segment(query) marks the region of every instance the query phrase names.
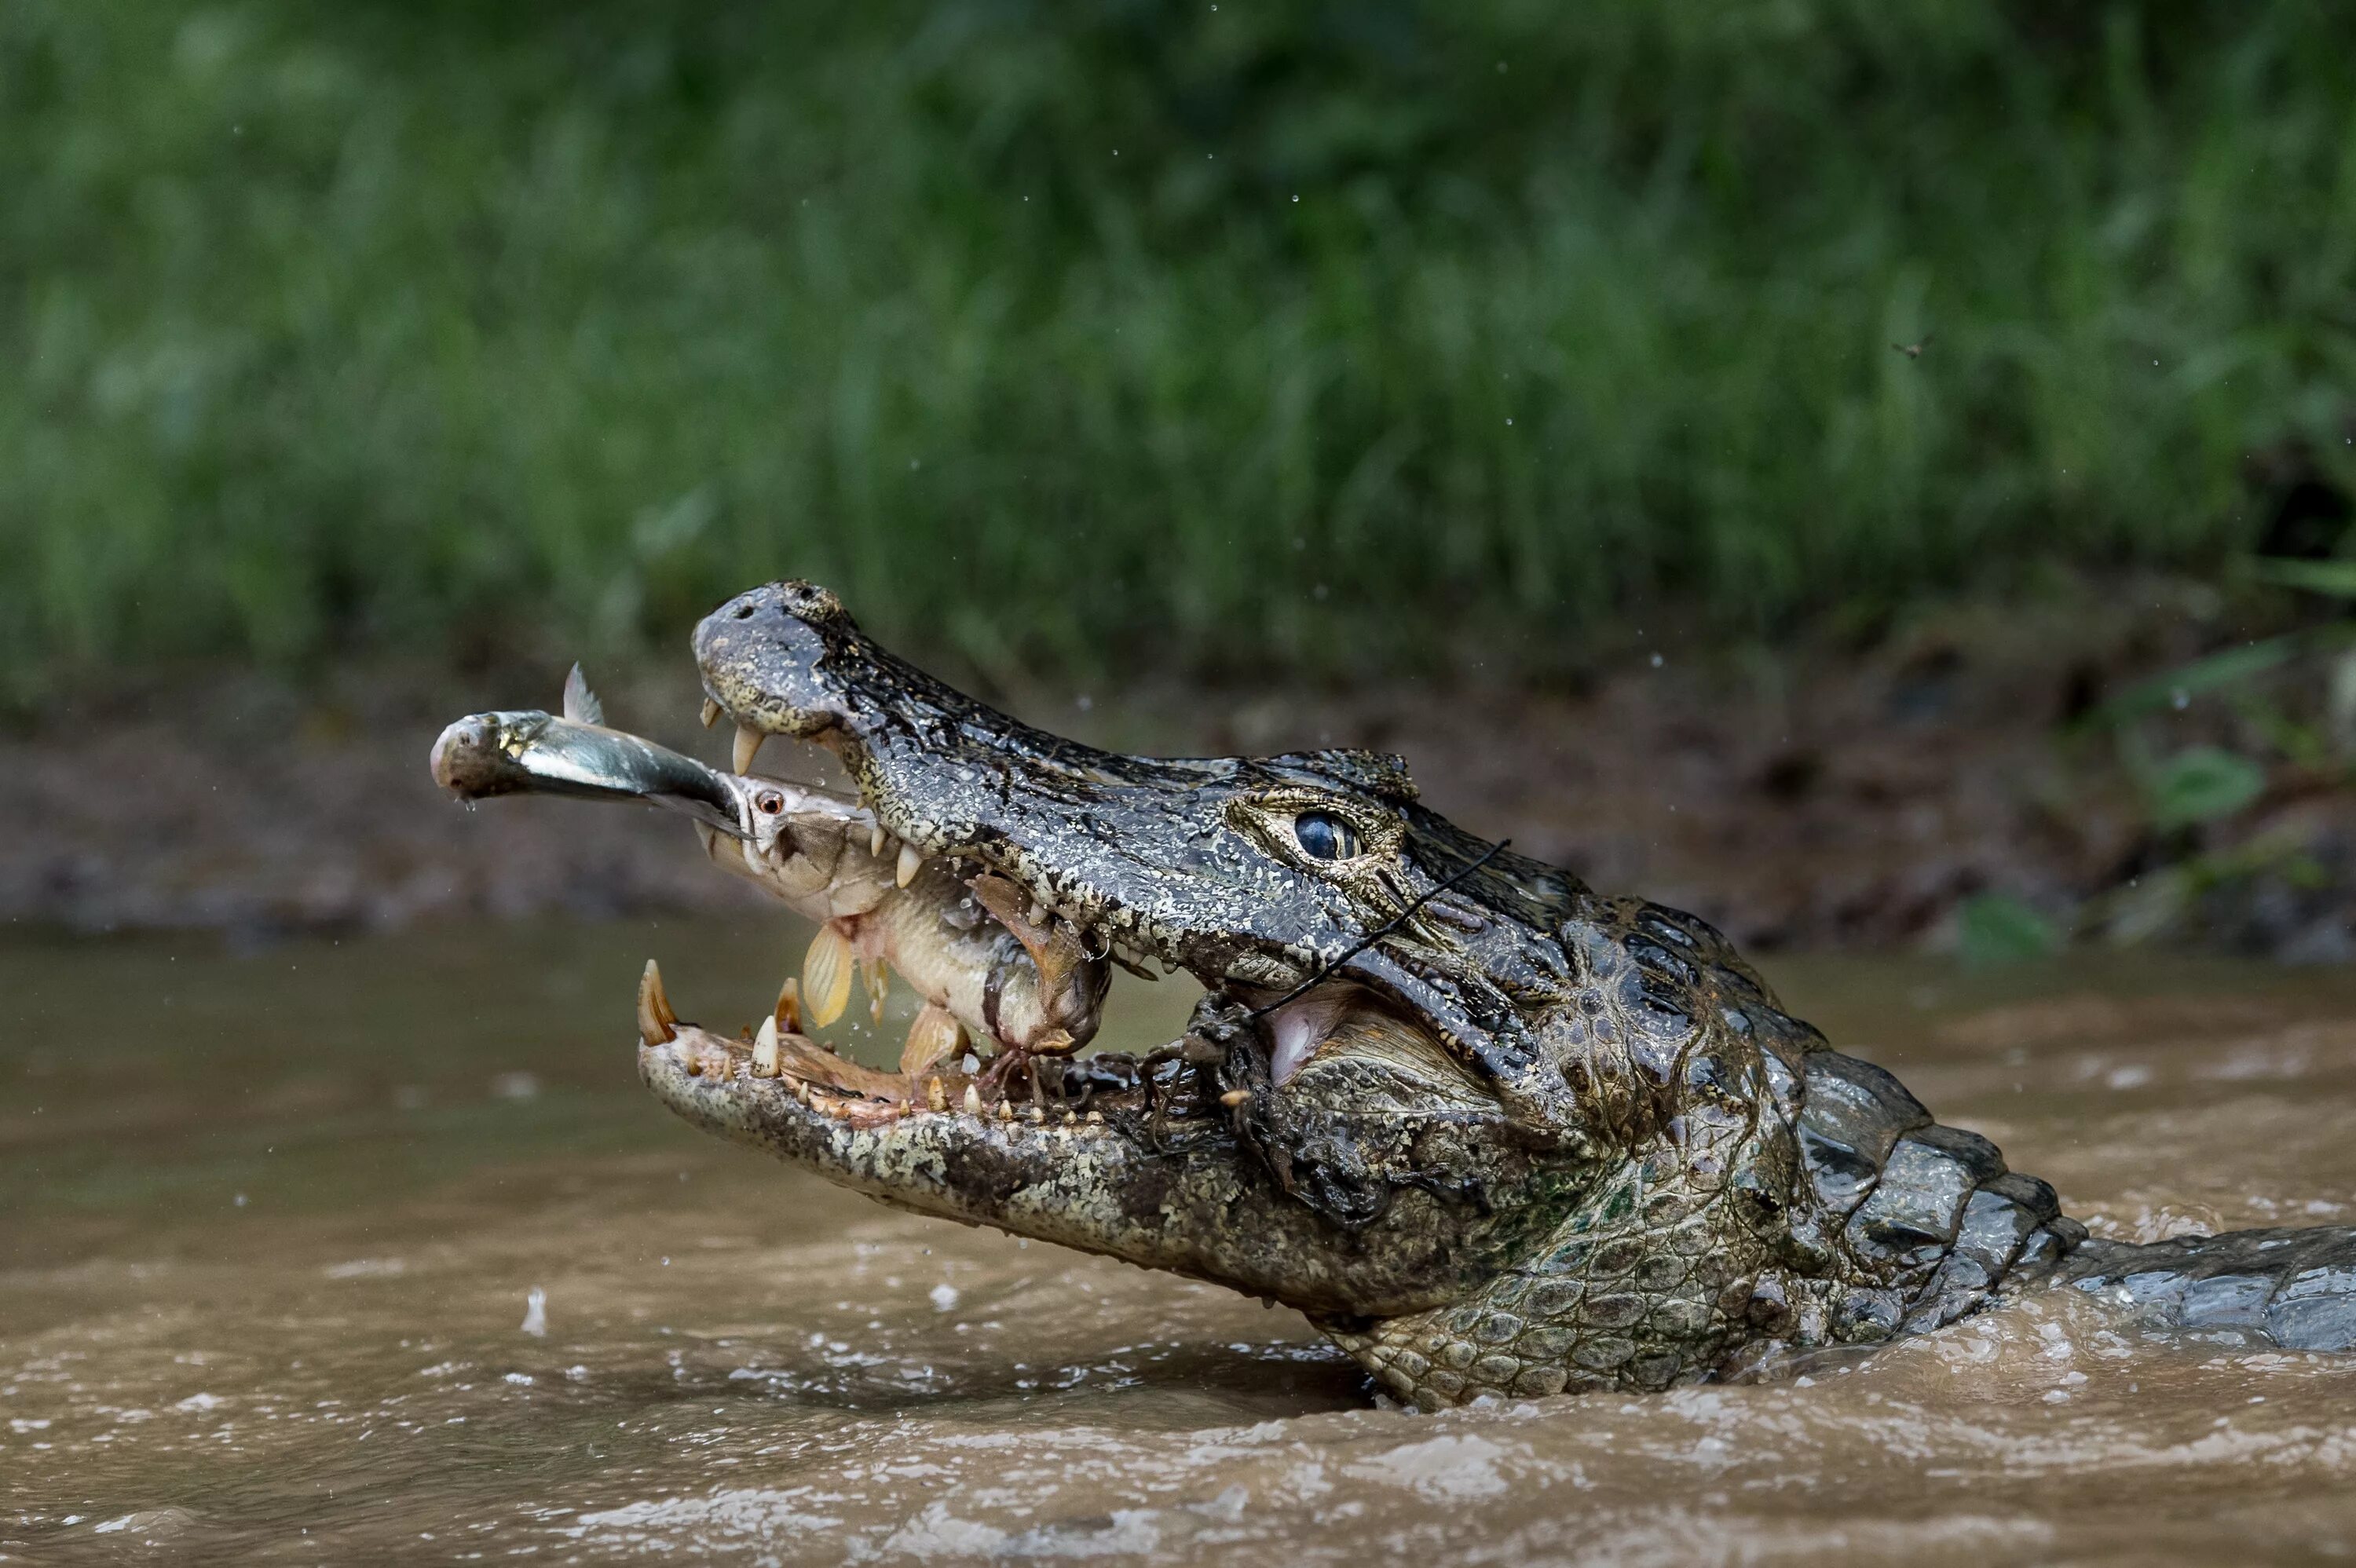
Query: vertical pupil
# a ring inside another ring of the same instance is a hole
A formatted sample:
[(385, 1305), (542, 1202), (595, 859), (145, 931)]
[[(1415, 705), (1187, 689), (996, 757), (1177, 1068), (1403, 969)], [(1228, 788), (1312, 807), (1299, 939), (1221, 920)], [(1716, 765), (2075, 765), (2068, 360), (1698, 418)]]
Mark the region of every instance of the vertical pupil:
[(1344, 857), (1353, 851), (1352, 837), (1345, 826), (1324, 813), (1305, 813), (1295, 819), (1296, 838), (1305, 852), (1319, 859), (1333, 859)]

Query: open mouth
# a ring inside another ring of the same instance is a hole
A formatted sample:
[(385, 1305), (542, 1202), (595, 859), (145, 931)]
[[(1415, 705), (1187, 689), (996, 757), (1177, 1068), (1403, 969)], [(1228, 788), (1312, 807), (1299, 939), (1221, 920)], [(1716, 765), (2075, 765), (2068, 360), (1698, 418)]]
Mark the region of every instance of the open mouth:
[[(1254, 758), (1155, 758), (1105, 752), (1038, 731), (960, 693), (867, 639), (828, 590), (783, 581), (745, 592), (704, 618), (693, 638), (709, 725), (730, 724), (740, 774), (774, 744), (811, 744), (833, 754), (857, 793), (839, 809), (860, 814), (868, 832), (829, 866), (839, 880), (888, 867), (897, 897), (832, 910), (788, 1013), (825, 1025), (839, 1011), (852, 968), (873, 979), (894, 969), (965, 1033), (937, 1051), (950, 1025), (920, 1018), (896, 1080), (838, 1074), (833, 1088), (915, 1115), (943, 1101), (958, 1115), (969, 1085), (985, 1115), (1012, 1095), (1047, 1111), (1058, 1098), (1108, 1109), (1130, 1092), (1145, 1102), (1173, 1075), (1228, 1112), (1373, 1040), (1407, 1072), (1455, 1052), (1481, 1062), (1492, 1041), (1450, 968), (1457, 938), (1490, 924), (1476, 909), (1433, 901), (1498, 852), (1446, 828), (1422, 846), (1439, 869), (1412, 866), (1402, 848), (1415, 791), (1398, 759), (1341, 750)], [(1183, 968), (1209, 993), (1183, 1041), (1139, 1061), (1106, 1052), (1082, 1058), (1114, 967), (1151, 980)], [(805, 1078), (809, 1068), (782, 1047), (750, 1064)], [(1174, 1054), (1217, 1072), (1172, 1070)], [(1273, 1108), (1266, 1103), (1238, 1118), (1240, 1127)]]
[[(977, 764), (978, 752), (903, 758), (897, 783), (824, 726), (799, 735), (847, 763), (857, 794), (753, 773), (770, 732), (737, 718), (733, 772), (722, 773), (685, 754), (611, 726), (575, 669), (562, 717), (536, 709), (475, 713), (444, 729), (429, 759), (435, 780), (464, 801), (515, 794), (551, 794), (657, 805), (689, 816), (713, 862), (753, 881), (819, 926), (797, 975), (786, 981), (767, 1016), (728, 1035), (680, 1023), (654, 966), (643, 976), (637, 1016), (644, 1045), (689, 1077), (777, 1081), (812, 1111), (866, 1126), (917, 1116), (977, 1116), (1098, 1125), (1124, 1110), (1183, 1118), (1223, 1090), (1210, 1074), (1187, 1074), (1224, 1055), (1193, 1039), (1143, 1057), (1089, 1051), (1115, 968), (1154, 981), (1182, 967), (1176, 944), (1146, 933), (1108, 897), (1075, 898), (1076, 879), (1009, 848), (1009, 835), (906, 834), (905, 799)], [(894, 1071), (848, 1059), (816, 1036), (845, 1013), (859, 988), (876, 1027), (895, 985), (913, 990), (918, 1001)], [(729, 710), (707, 699), (703, 722), (714, 725)]]
[[(637, 1016), (642, 1042), (693, 1078), (771, 1080), (814, 1113), (864, 1128), (938, 1116), (1092, 1129), (1135, 1115), (1180, 1122), (1221, 1107), (1182, 1084), (1189, 1068), (1183, 1048), (1141, 1055), (1090, 1050), (1115, 968), (1151, 982), (1180, 970), (1178, 957), (1099, 900), (1089, 909), (1056, 901), (966, 845), (939, 849), (894, 834), (865, 789), (855, 797), (754, 773), (770, 734), (737, 720), (729, 783), (741, 798), (734, 829), (698, 821), (708, 855), (820, 923), (798, 973), (785, 982), (772, 1012), (730, 1035), (680, 1020), (653, 962), (641, 978)], [(894, 986), (910, 987), (920, 1002), (893, 1071), (847, 1059), (809, 1031), (833, 1024), (862, 992), (875, 1023)], [(707, 728), (734, 716), (708, 699), (702, 715)]]

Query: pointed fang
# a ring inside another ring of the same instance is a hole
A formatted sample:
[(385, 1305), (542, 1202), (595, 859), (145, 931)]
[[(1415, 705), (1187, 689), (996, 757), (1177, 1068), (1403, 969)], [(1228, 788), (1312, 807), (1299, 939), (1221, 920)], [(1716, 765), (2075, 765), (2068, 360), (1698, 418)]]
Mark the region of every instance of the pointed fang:
[(713, 699), (707, 696), (702, 701), (700, 712), (700, 720), (702, 728), (709, 730), (716, 723), (723, 711), (719, 704)]
[(847, 1006), (855, 960), (849, 939), (831, 923), (821, 927), (805, 955), (801, 978), (802, 997), (810, 1024), (822, 1029), (837, 1020)]
[(903, 843), (899, 851), (895, 874), (897, 886), (905, 889), (915, 878), (922, 865), (922, 857), (913, 845)]
[(977, 1086), (969, 1083), (964, 1089), (962, 1103), (962, 1109), (967, 1115), (979, 1115), (982, 1113), (982, 1104)]
[(669, 1003), (656, 961), (650, 959), (643, 972), (637, 996), (637, 1011), (638, 1027), (642, 1040), (648, 1047), (667, 1043), (677, 1037), (678, 1018)]
[(799, 980), (789, 976), (783, 983), (773, 1010), (773, 1015), (780, 1032), (798, 1034), (803, 1032)]
[(749, 772), (766, 738), (763, 732), (740, 724), (735, 731), (732, 756), (732, 770), (742, 774)]
[(780, 1044), (778, 1024), (773, 1014), (764, 1019), (755, 1038), (752, 1068), (755, 1076), (767, 1078), (777, 1077), (779, 1070)]
[(869, 844), (871, 858), (881, 859), (889, 837), (880, 822), (873, 825), (871, 828)]

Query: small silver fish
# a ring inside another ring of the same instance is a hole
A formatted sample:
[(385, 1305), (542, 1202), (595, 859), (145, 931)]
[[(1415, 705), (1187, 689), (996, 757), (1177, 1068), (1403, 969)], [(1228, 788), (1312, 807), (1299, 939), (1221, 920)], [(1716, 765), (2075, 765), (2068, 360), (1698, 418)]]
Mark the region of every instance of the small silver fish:
[(452, 723), (437, 739), (429, 760), (435, 781), (464, 800), (530, 793), (649, 802), (690, 816), (712, 861), (759, 884), (821, 928), (801, 968), (800, 1004), (821, 1027), (842, 1012), (854, 972), (864, 976), (879, 1017), (885, 965), (900, 974), (927, 1004), (918, 1026), (931, 1044), (912, 1053), (936, 1056), (961, 1037), (1046, 1054), (1075, 1051), (1096, 1033), (1109, 972), (1067, 929), (1029, 923), (1009, 884), (983, 876), (969, 885), (946, 860), (925, 858), (894, 841), (857, 798), (805, 784), (714, 769), (689, 756), (609, 726), (576, 667), (567, 682), (563, 715), (526, 710), (478, 713)]
[(465, 801), (512, 794), (553, 794), (609, 800), (643, 800), (677, 808), (714, 827), (743, 837), (752, 827), (744, 802), (720, 773), (697, 760), (632, 734), (605, 727), (601, 705), (575, 665), (567, 679), (562, 716), (541, 710), (494, 711), (468, 716), (448, 726), (438, 737), (428, 759), (434, 781)]

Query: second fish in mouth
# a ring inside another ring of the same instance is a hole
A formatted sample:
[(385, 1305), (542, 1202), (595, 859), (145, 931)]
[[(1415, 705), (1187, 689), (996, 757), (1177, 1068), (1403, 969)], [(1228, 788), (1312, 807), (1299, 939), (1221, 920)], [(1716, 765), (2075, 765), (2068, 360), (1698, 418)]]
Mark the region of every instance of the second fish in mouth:
[(1108, 980), (1107, 959), (1054, 915), (1029, 910), (1014, 887), (895, 842), (855, 797), (787, 781), (713, 769), (684, 754), (610, 727), (575, 672), (563, 716), (533, 709), (474, 714), (449, 726), (436, 741), (431, 760), (435, 780), (466, 801), (504, 794), (559, 794), (661, 805), (691, 816), (710, 857), (721, 867), (754, 880), (820, 927), (791, 987), (802, 1016), (822, 1028), (846, 1010), (854, 976), (862, 980), (879, 1020), (889, 974), (896, 971), (923, 1001), (902, 1055), (902, 1084), (874, 1086), (914, 1096), (916, 1076), (966, 1051), (1070, 1054), (1095, 1036)]

